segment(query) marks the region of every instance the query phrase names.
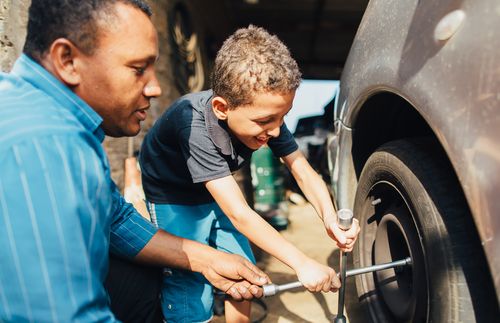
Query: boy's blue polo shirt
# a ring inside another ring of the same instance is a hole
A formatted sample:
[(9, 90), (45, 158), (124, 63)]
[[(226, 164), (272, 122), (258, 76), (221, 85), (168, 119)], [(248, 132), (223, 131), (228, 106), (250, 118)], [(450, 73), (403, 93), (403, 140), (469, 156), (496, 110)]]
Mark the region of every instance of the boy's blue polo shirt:
[[(147, 134), (143, 142), (139, 158), (141, 166), (143, 185), (148, 200), (155, 203), (192, 205), (208, 203), (215, 201), (203, 184), (207, 181), (229, 176), (249, 161), (253, 151), (247, 147), (230, 134), (226, 123), (217, 119), (211, 108), (212, 90), (184, 95), (175, 102), (157, 121)], [(297, 150), (298, 146), (288, 128), (283, 123), (278, 137), (270, 140), (268, 144), (276, 157), (283, 157)]]
[(136, 212), (132, 205), (126, 203), (111, 179), (108, 161), (101, 143), (105, 135), (101, 127), (102, 119), (94, 110), (41, 66), (23, 54), (17, 61), (11, 74), (0, 73), (0, 195), (0, 322), (117, 322), (109, 307), (109, 300), (103, 285), (108, 269), (109, 251), (130, 258), (134, 257), (154, 235), (156, 229)]

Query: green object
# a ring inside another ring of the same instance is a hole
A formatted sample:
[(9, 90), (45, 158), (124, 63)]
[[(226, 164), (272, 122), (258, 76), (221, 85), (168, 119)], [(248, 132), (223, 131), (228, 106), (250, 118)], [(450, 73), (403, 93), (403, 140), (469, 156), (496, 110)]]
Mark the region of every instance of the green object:
[(283, 215), (279, 214), (268, 218), (266, 218), (267, 222), (278, 231), (281, 231), (287, 229), (289, 222), (287, 217)]
[(287, 229), (288, 224), (287, 211), (285, 200), (284, 173), (284, 165), (273, 154), (270, 148), (266, 146), (261, 148), (253, 153), (251, 161), (251, 172), (252, 182), (254, 189), (254, 206), (256, 211), (271, 225), (279, 231)]
[(255, 207), (259, 208), (269, 209), (278, 208), (278, 205), (285, 200), (285, 195), (283, 171), (283, 166), (279, 160), (273, 154), (269, 147), (263, 147), (253, 153), (251, 161), (252, 181), (254, 188)]

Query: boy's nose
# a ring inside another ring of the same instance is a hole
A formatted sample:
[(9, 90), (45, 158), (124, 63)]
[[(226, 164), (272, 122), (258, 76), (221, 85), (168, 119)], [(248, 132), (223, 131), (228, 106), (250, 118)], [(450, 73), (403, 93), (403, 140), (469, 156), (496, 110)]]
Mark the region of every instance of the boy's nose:
[(280, 133), (280, 127), (278, 127), (280, 126), (276, 127), (272, 129), (267, 131), (267, 135), (274, 138), (278, 137)]

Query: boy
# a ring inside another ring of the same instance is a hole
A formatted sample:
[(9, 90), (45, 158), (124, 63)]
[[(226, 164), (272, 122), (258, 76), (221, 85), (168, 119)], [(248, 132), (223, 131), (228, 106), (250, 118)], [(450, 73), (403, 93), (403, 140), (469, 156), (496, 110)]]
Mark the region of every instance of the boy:
[[(283, 119), (291, 108), (295, 92), (301, 82), (301, 75), (287, 48), (278, 38), (255, 26), (238, 30), (224, 42), (216, 57), (213, 75), (213, 90), (187, 95), (176, 101), (156, 123), (144, 140), (140, 156), (144, 187), (153, 222), (173, 234), (210, 244), (226, 251), (239, 254), (254, 262), (247, 237), (259, 247), (294, 269), (300, 280), (309, 291), (328, 291), (338, 289), (340, 283), (333, 269), (319, 264), (305, 255), (288, 242), (273, 228), (249, 207), (231, 173), (250, 160), (252, 152), (267, 144), (276, 156), (283, 158), (306, 196), (322, 219), (329, 234), (343, 250), (351, 250), (360, 227), (356, 221), (348, 232), (342, 232), (337, 225), (335, 212), (325, 185), (300, 152)], [(162, 296), (164, 314), (168, 322), (204, 322), (211, 320), (213, 298), (211, 286), (201, 276), (183, 271), (173, 271), (172, 276), (165, 278)], [(226, 303), (226, 318), (228, 322), (249, 322), (250, 303)]]

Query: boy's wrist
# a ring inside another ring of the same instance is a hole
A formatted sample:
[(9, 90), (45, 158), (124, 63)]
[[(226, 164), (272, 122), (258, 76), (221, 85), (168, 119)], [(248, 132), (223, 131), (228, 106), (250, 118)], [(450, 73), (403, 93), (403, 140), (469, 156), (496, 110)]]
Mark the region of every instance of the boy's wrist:
[(325, 225), (326, 226), (330, 224), (331, 223), (336, 223), (337, 221), (337, 216), (335, 212), (327, 212), (323, 214), (323, 222)]
[(300, 251), (290, 259), (288, 263), (291, 268), (296, 272), (310, 260), (310, 258), (301, 252)]

